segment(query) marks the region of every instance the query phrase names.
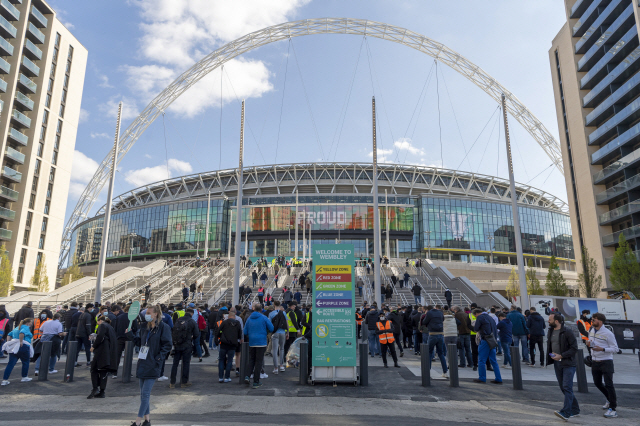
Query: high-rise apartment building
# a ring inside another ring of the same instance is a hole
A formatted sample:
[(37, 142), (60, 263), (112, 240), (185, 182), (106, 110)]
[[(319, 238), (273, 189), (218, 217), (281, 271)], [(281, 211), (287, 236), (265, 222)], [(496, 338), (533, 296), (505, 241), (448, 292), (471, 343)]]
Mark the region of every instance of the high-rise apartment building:
[(64, 217), (69, 187), (72, 160), (74, 151), (87, 58), (87, 51), (57, 18), (54, 10), (43, 0), (0, 0), (0, 130), (2, 139), (0, 182), (0, 242), (5, 244), (13, 266), (16, 292), (28, 288), (37, 265), (44, 258), (49, 280), (49, 288), (54, 289), (58, 256), (64, 224)]
[(580, 255), (580, 246), (584, 244), (598, 264), (600, 274), (605, 278), (609, 289), (608, 269), (621, 232), (633, 249), (638, 251), (640, 239), (640, 51), (638, 2), (630, 0), (565, 0), (567, 21), (553, 41), (549, 53), (559, 129), (576, 254)]

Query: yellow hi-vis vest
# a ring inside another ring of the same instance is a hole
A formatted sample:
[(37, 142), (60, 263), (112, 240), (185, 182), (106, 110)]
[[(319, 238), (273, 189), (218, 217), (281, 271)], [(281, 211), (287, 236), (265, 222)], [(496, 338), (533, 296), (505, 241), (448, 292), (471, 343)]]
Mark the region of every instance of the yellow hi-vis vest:
[[(305, 316), (305, 323), (307, 323), (308, 325), (310, 313), (308, 311)], [(303, 336), (306, 332), (306, 326), (303, 326), (302, 331)]]
[(290, 312), (286, 314), (287, 321), (288, 325), (288, 331), (296, 333), (298, 331), (290, 317), (290, 314), (293, 314), (295, 317), (295, 313), (294, 311), (290, 311)]
[(473, 330), (473, 324), (476, 320), (476, 317), (471, 313), (469, 313), (469, 317), (472, 323), (472, 327), (470, 329), (470, 333), (471, 335), (475, 335), (478, 334), (474, 331)]
[(179, 318), (185, 315), (185, 311), (183, 310), (178, 310), (174, 312), (177, 314), (178, 314), (178, 318)]

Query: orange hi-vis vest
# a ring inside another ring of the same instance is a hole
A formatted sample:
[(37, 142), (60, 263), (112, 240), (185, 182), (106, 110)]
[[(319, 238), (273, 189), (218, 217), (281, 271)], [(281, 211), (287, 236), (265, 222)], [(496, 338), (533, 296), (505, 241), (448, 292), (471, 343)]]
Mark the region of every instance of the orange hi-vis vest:
[(391, 328), (391, 323), (390, 321), (386, 321), (386, 326), (381, 323), (382, 322), (377, 322), (376, 324), (379, 330), (389, 330), (389, 332), (380, 334), (378, 337), (379, 337), (380, 344), (391, 344), (395, 342), (395, 340), (392, 333), (390, 332)]
[(359, 313), (354, 314), (356, 315), (356, 319), (357, 325), (361, 325), (363, 320), (362, 315)]
[[(580, 319), (580, 320), (577, 321), (577, 323), (582, 323), (587, 333), (588, 333), (591, 327), (591, 324)], [(589, 339), (587, 336), (581, 335), (582, 340), (584, 341), (588, 341)]]
[(41, 325), (50, 320), (49, 318), (43, 321), (38, 318), (34, 319), (34, 324), (33, 341), (42, 337), (42, 333), (40, 330)]

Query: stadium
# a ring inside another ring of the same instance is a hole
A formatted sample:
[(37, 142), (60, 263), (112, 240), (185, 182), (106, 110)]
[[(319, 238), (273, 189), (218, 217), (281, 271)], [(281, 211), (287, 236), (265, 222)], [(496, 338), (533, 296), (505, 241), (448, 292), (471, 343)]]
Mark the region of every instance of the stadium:
[[(516, 265), (516, 253), (508, 181), (497, 177), (431, 167), (400, 164), (383, 164), (378, 166), (379, 203), (383, 254), (390, 257), (417, 258), (485, 264)], [(297, 163), (262, 166), (245, 167), (244, 172), (241, 242), (241, 254), (253, 257), (284, 255), (288, 257), (308, 255), (309, 237), (312, 244), (340, 241), (354, 245), (356, 257), (373, 257), (373, 208), (372, 185), (373, 167), (371, 163)], [(236, 168), (173, 178), (137, 188), (114, 198), (107, 252), (107, 262), (126, 262), (136, 260), (172, 259), (195, 255), (213, 257), (234, 255), (237, 185)], [(562, 270), (574, 270), (572, 237), (567, 205), (557, 197), (527, 185), (516, 184), (525, 257), (533, 260), (538, 267), (547, 268), (551, 256), (556, 256)], [(95, 216), (80, 223), (73, 229), (69, 262), (87, 266), (98, 263), (103, 225), (104, 205)]]

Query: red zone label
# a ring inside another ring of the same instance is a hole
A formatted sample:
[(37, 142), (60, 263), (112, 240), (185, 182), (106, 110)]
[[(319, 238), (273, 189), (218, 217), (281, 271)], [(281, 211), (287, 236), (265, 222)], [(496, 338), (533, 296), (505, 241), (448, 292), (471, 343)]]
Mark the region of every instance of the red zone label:
[(329, 283), (338, 282), (351, 282), (352, 280), (352, 275), (350, 274), (317, 274), (316, 277), (316, 282), (331, 282)]

